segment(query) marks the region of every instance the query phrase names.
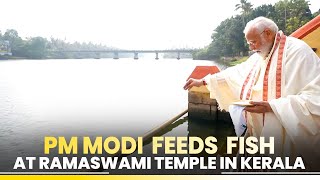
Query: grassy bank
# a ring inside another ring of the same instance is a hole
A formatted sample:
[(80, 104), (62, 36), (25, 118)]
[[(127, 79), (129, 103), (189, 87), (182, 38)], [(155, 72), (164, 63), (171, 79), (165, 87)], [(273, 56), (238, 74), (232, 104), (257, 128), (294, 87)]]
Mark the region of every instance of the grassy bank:
[(228, 62), (228, 66), (234, 66), (241, 63), (245, 61), (250, 57), (247, 56), (243, 56), (245, 57), (241, 57), (235, 58)]
[(242, 57), (221, 57), (223, 58), (212, 60), (214, 61), (223, 67), (225, 67), (222, 69), (224, 69), (228, 67), (234, 66), (241, 63), (245, 61), (249, 58), (248, 56), (244, 56)]

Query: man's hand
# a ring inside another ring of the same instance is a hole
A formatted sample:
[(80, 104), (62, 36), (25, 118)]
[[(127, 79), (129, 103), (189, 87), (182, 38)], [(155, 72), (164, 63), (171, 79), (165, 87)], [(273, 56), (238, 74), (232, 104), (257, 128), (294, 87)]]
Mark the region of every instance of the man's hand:
[(186, 90), (188, 90), (192, 88), (194, 86), (199, 87), (203, 85), (203, 83), (202, 79), (196, 79), (190, 78), (186, 83), (183, 88)]
[(258, 101), (260, 102), (254, 101), (250, 101), (250, 104), (252, 104), (255, 106), (248, 106), (243, 109), (245, 110), (252, 113), (262, 113), (271, 112), (273, 111), (270, 105), (267, 101)]

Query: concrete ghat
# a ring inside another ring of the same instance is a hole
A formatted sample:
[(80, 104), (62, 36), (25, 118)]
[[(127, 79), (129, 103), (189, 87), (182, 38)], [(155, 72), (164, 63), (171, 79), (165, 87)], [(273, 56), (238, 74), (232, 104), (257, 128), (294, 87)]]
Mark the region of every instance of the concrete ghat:
[[(188, 118), (198, 120), (217, 121), (228, 123), (231, 123), (232, 121), (228, 112), (223, 112), (219, 110), (218, 109), (218, 105), (215, 99), (211, 99), (209, 91), (206, 86), (203, 86), (199, 87), (192, 87), (188, 93)], [(204, 77), (209, 74), (214, 74), (220, 71), (219, 70), (216, 66), (197, 66), (189, 77), (188, 79), (191, 78), (200, 79)]]

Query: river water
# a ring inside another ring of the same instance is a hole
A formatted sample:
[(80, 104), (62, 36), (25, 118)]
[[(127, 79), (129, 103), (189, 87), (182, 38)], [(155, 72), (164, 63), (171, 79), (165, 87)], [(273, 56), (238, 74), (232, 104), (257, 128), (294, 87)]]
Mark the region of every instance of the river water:
[[(182, 88), (187, 78), (197, 65), (216, 65), (211, 61), (197, 61), (189, 59), (165, 59), (155, 60), (150, 58), (137, 60), (129, 59), (123, 59), (115, 60), (111, 59), (43, 60), (8, 60), (0, 61), (0, 154), (1, 160), (0, 171), (12, 171), (13, 165), (18, 155), (23, 157), (30, 156), (43, 155), (43, 140), (45, 136), (91, 136), (118, 136), (141, 136), (150, 130), (181, 112), (187, 108), (187, 92)], [(187, 123), (183, 123), (175, 132), (168, 132), (175, 135), (187, 135)]]

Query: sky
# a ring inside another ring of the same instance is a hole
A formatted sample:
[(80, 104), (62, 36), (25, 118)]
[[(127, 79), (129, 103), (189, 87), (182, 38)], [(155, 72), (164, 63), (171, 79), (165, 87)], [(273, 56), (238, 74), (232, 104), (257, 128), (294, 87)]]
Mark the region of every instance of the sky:
[[(211, 42), (211, 34), (221, 21), (239, 13), (235, 11), (235, 5), (241, 1), (239, 0), (145, 0), (1, 0), (0, 23), (0, 29), (3, 34), (6, 29), (14, 29), (18, 31), (20, 37), (24, 38), (29, 37), (41, 36), (49, 39), (50, 37), (62, 39), (71, 42), (91, 42), (124, 49), (160, 49), (183, 48), (201, 48), (207, 45)], [(317, 11), (320, 7), (320, 0), (309, 0), (311, 12)], [(248, 0), (256, 7), (263, 4), (267, 1), (255, 0)], [(268, 0), (268, 4), (273, 4), (279, 0)]]

